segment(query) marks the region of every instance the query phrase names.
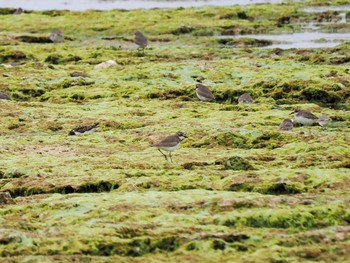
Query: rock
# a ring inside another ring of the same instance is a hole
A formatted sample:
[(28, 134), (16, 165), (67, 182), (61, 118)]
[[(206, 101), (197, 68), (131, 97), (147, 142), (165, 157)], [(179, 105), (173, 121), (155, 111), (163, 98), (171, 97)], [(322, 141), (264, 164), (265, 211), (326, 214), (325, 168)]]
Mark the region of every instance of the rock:
[(108, 61), (100, 63), (100, 64), (95, 65), (94, 69), (103, 69), (108, 68), (112, 66), (115, 66), (117, 63), (113, 60), (108, 60)]

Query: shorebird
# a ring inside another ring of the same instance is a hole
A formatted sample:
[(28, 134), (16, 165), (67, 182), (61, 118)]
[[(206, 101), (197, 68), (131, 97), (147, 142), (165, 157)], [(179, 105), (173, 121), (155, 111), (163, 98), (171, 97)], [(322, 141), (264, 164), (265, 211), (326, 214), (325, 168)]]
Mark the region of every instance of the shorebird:
[(62, 42), (63, 40), (63, 33), (58, 29), (54, 29), (50, 34), (49, 38), (52, 42), (57, 43)]
[(11, 100), (10, 96), (0, 91), (0, 99), (7, 100)]
[(253, 101), (252, 97), (249, 95), (251, 94), (245, 93), (243, 94), (239, 97), (238, 101), (239, 105), (241, 103), (245, 103), (249, 104), (247, 103), (252, 103)]
[(279, 130), (292, 130), (293, 128), (293, 122), (292, 120), (287, 118), (288, 119), (284, 119), (282, 123), (279, 126)]
[(312, 125), (315, 123), (317, 123), (318, 119), (314, 114), (308, 111), (302, 110), (297, 108), (290, 114), (294, 114), (295, 120), (303, 125)]
[(148, 45), (148, 41), (147, 37), (143, 35), (144, 34), (139, 31), (137, 31), (133, 34), (135, 35), (134, 42), (137, 45), (142, 49), (142, 52), (144, 52), (144, 50), (147, 46)]
[(318, 118), (318, 124), (323, 127), (330, 121), (331, 121), (331, 118), (328, 116), (324, 114)]
[(15, 15), (19, 15), (23, 13), (25, 11), (23, 9), (19, 7), (20, 8), (17, 8), (13, 14)]
[(199, 99), (199, 100), (204, 101), (210, 101), (215, 100), (215, 98), (211, 91), (204, 85), (202, 84), (196, 84), (196, 94)]
[(169, 153), (169, 155), (171, 162), (173, 162), (171, 152), (175, 150), (180, 144), (182, 140), (183, 140), (188, 137), (187, 136), (186, 133), (180, 131), (176, 133), (176, 134), (168, 136), (164, 138), (159, 142), (152, 145), (150, 146), (158, 148), (159, 152), (160, 151), (167, 161), (168, 161), (168, 159), (167, 155), (162, 152), (161, 150), (170, 152)]
[(94, 123), (96, 124), (85, 126), (79, 126), (71, 130), (68, 134), (68, 135), (72, 135), (87, 134), (94, 132), (99, 124), (100, 123)]

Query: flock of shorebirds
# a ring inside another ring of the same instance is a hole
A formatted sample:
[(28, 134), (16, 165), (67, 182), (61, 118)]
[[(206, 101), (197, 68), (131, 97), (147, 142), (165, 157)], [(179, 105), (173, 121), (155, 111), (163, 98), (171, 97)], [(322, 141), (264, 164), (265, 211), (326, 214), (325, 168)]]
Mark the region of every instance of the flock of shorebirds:
[[(156, 147), (166, 159), (172, 162), (172, 156), (171, 154), (187, 136), (185, 132), (179, 131), (172, 135), (165, 137), (158, 142), (151, 145), (152, 147)], [(321, 126), (325, 126), (331, 120), (326, 114), (319, 117), (308, 111), (296, 108), (293, 112), (296, 122), (305, 125), (312, 125), (317, 123)], [(215, 97), (208, 87), (201, 83), (197, 83), (195, 88), (196, 94), (199, 100), (206, 102), (214, 101)], [(95, 131), (99, 124), (100, 123), (94, 123), (96, 124), (85, 126), (79, 126), (69, 131), (68, 135), (72, 135), (87, 134)], [(148, 39), (140, 31), (136, 31), (135, 34), (134, 43), (136, 44), (144, 51), (148, 44)], [(279, 126), (279, 130), (286, 131), (292, 130), (294, 125), (294, 121), (288, 118), (283, 120)], [(63, 38), (62, 32), (58, 30), (51, 31), (50, 37), (53, 42), (61, 42)], [(239, 104), (246, 103), (244, 104), (249, 104), (253, 102), (251, 95), (247, 93), (243, 93), (238, 99)], [(0, 99), (11, 100), (10, 96), (0, 91)], [(169, 152), (169, 159), (167, 154), (162, 151)]]

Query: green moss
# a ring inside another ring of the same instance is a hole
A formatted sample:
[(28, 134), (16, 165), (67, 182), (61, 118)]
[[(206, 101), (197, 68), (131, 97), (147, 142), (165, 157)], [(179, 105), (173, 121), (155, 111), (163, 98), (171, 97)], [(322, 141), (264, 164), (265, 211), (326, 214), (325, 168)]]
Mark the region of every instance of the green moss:
[(235, 156), (231, 157), (227, 160), (224, 163), (224, 168), (227, 170), (252, 170), (254, 169), (252, 165), (246, 160), (243, 158), (239, 156)]
[[(350, 257), (345, 233), (349, 222), (348, 196), (349, 180), (349, 157), (348, 136), (350, 119), (347, 112), (349, 99), (349, 76), (348, 57), (350, 46), (346, 43), (330, 49), (261, 49), (255, 47), (266, 43), (251, 38), (233, 42), (228, 38), (219, 39), (211, 37), (222, 34), (295, 32), (301, 29), (300, 25), (311, 21), (335, 19), (336, 13), (310, 13), (303, 10), (308, 4), (320, 4), (318, 0), (291, 3), (159, 10), (121, 10), (76, 12), (62, 11), (27, 12), (17, 17), (5, 10), (0, 19), (2, 31), (1, 61), (3, 72), (0, 89), (14, 100), (3, 102), (1, 107), (0, 192), (10, 192), (14, 201), (2, 203), (0, 209), (0, 255), (9, 262), (31, 261), (134, 262), (249, 262), (253, 258), (260, 262), (299, 262), (304, 260), (341, 261)], [(278, 126), (284, 118), (294, 118), (290, 113), (295, 107), (309, 110), (318, 116), (326, 113), (334, 121), (326, 128), (296, 126), (290, 131), (279, 131)], [(172, 153), (173, 163), (167, 162), (157, 149), (148, 145), (178, 131), (185, 131), (189, 137)], [(195, 85), (198, 80), (207, 85), (216, 97), (215, 102), (206, 103), (198, 100), (195, 93)], [(149, 38), (149, 45), (141, 55), (133, 43), (134, 30), (142, 30)], [(72, 127), (100, 122), (95, 133), (77, 136), (67, 136)], [(58, 24), (65, 35), (65, 43), (48, 43), (48, 35)], [(237, 105), (238, 97), (247, 91), (255, 99), (251, 105)], [(114, 59), (117, 65), (104, 69), (96, 69), (94, 65)], [(346, 23), (340, 26), (330, 24), (327, 29), (346, 30)], [(223, 44), (239, 46), (244, 48), (223, 48)], [(343, 1), (331, 1), (336, 5)]]

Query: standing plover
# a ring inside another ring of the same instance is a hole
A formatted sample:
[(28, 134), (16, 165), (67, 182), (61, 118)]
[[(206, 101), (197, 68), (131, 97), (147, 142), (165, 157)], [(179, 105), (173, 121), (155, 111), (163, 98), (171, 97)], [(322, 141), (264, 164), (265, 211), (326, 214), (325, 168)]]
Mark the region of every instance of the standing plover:
[(291, 113), (294, 114), (295, 120), (299, 123), (303, 124), (304, 125), (312, 125), (315, 123), (317, 123), (318, 119), (314, 114), (308, 111), (302, 110), (297, 108)]
[(13, 14), (15, 15), (19, 15), (23, 13), (25, 11), (23, 9), (19, 7), (20, 8), (17, 8)]
[(63, 40), (63, 33), (58, 29), (54, 29), (50, 34), (49, 38), (52, 42), (57, 43), (62, 42)]
[(293, 128), (293, 122), (292, 120), (287, 118), (288, 119), (284, 119), (282, 123), (279, 126), (279, 130), (292, 130)]
[(151, 146), (158, 148), (158, 149), (162, 154), (165, 158), (167, 160), (168, 160), (167, 155), (162, 152), (161, 150), (168, 151), (171, 162), (173, 162), (171, 152), (175, 150), (180, 144), (182, 140), (183, 140), (188, 137), (187, 136), (186, 133), (178, 131), (176, 134), (168, 136), (164, 138), (159, 142), (152, 145)]
[(324, 114), (318, 118), (318, 124), (323, 127), (330, 121), (331, 121), (331, 118), (328, 116)]
[(148, 41), (147, 37), (143, 35), (140, 31), (137, 31), (133, 34), (135, 35), (134, 42), (137, 45), (141, 48), (143, 49), (148, 46)]
[(196, 94), (199, 99), (199, 100), (204, 101), (210, 101), (215, 100), (215, 98), (211, 91), (204, 85), (200, 84), (196, 84)]
[(7, 100), (11, 100), (10, 96), (0, 91), (0, 99)]
[(252, 97), (249, 95), (251, 94), (245, 93), (243, 94), (239, 97), (238, 101), (239, 105), (241, 103), (252, 103), (253, 101)]
[(100, 123), (94, 123), (96, 124), (85, 126), (79, 126), (71, 130), (68, 134), (68, 135), (72, 135), (87, 134), (94, 132), (99, 124)]

